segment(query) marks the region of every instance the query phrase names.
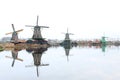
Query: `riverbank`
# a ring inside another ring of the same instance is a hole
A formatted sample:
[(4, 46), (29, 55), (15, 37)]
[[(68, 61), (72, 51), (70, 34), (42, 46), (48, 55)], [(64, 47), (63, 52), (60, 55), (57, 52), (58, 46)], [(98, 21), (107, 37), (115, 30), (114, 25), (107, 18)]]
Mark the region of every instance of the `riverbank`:
[(31, 44), (21, 43), (17, 44), (11, 43), (0, 43), (1, 50), (2, 49), (6, 50), (19, 49), (20, 50), (30, 48), (45, 48), (50, 47), (46, 44)]
[(0, 47), (0, 51), (3, 51), (4, 49), (1, 45)]

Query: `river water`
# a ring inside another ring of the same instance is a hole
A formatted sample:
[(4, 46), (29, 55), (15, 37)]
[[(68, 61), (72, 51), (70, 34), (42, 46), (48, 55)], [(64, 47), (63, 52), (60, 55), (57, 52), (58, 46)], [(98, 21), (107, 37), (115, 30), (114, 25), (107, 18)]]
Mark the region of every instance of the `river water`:
[(104, 49), (103, 49), (99, 47), (87, 47), (83, 46), (81, 47), (74, 47), (70, 48), (58, 47), (52, 47), (45, 49), (35, 49), (19, 50), (21, 51), (16, 50), (8, 51), (4, 51), (0, 52), (0, 80), (120, 80), (120, 51), (119, 47), (111, 46), (109, 46)]

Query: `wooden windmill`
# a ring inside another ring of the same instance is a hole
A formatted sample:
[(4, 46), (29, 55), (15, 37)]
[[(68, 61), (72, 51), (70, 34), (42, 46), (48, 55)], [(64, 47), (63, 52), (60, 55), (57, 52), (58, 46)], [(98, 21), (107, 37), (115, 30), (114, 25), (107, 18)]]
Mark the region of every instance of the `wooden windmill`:
[(43, 39), (42, 36), (41, 32), (41, 28), (50, 28), (47, 26), (39, 26), (38, 22), (39, 16), (37, 16), (36, 26), (35, 24), (35, 26), (27, 25), (25, 26), (30, 27), (34, 27), (34, 29), (32, 39), (37, 40)]
[(11, 41), (13, 43), (19, 43), (18, 36), (18, 32), (20, 32), (24, 30), (22, 29), (15, 31), (14, 24), (12, 24), (13, 32), (6, 33), (6, 35), (11, 34), (12, 34)]
[(72, 33), (68, 33), (68, 27), (67, 29), (67, 33), (63, 33), (65, 34), (65, 38), (63, 42), (62, 41), (61, 45), (71, 45), (71, 41), (69, 35), (74, 35)]
[(70, 40), (69, 35), (74, 35), (72, 33), (68, 33), (68, 27), (67, 29), (67, 33), (65, 33), (65, 40)]

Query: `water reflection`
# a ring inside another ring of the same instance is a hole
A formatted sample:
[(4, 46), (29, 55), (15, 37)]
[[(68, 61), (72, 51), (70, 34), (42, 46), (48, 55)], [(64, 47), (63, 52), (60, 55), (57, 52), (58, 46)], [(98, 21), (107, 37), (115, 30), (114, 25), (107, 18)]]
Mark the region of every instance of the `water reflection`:
[(65, 51), (65, 55), (67, 56), (67, 61), (69, 61), (69, 56), (70, 50), (73, 46), (70, 44), (65, 44), (67, 45), (62, 45), (62, 47), (63, 47)]
[[(110, 48), (111, 47), (111, 45), (103, 45), (103, 44), (102, 45), (88, 45), (87, 47), (86, 45), (78, 45), (77, 47), (80, 47), (80, 48), (95, 48), (95, 49), (101, 49), (102, 52), (106, 52), (106, 49), (108, 47)], [(76, 46), (75, 46), (76, 47)]]
[[(99, 78), (103, 80), (109, 80), (108, 78), (112, 76), (114, 79), (112, 80), (116, 80), (116, 78), (115, 74), (119, 76), (120, 72), (119, 63), (120, 65), (120, 51), (118, 51), (119, 47), (113, 46), (90, 46), (82, 46), (82, 45), (77, 47), (66, 45), (64, 45), (63, 48), (59, 47), (55, 48), (50, 47), (49, 49), (45, 48), (27, 48), (26, 50), (14, 49), (11, 51), (10, 55), (5, 53), (9, 53), (9, 51), (6, 51), (2, 52), (0, 57), (5, 57), (0, 59), (0, 64), (2, 64), (0, 70), (1, 71), (0, 75), (0, 79), (3, 80), (27, 80), (25, 79), (34, 80), (38, 79), (45, 80), (62, 80), (78, 80), (82, 79), (86, 80), (90, 79), (91, 80), (96, 80)], [(42, 68), (39, 67), (41, 66), (48, 66), (49, 64), (44, 63), (48, 60), (51, 66)], [(22, 64), (18, 64), (15, 62), (23, 61)], [(72, 54), (74, 54), (75, 55), (70, 58), (69, 56)], [(61, 55), (66, 55), (65, 58), (61, 57)], [(69, 57), (70, 59), (70, 62), (68, 63), (65, 61), (69, 61)], [(103, 56), (103, 51), (105, 55), (106, 54), (107, 55)], [(31, 62), (33, 61), (33, 63), (31, 66)], [(11, 61), (12, 63), (12, 69), (11, 66)], [(118, 80), (120, 77), (117, 78)], [(22, 59), (19, 58), (22, 57)], [(41, 72), (41, 74), (38, 73)], [(45, 53), (47, 54), (42, 54)], [(20, 61), (15, 61), (18, 60)], [(42, 63), (43, 61), (43, 65)], [(35, 67), (35, 71), (34, 69)]]
[(102, 52), (105, 52), (106, 46), (107, 45), (103, 45), (101, 46)]
[[(1, 64), (2, 64), (0, 70), (1, 71), (0, 76), (1, 74), (0, 79), (3, 80), (17, 80), (15, 79), (24, 80), (28, 79), (31, 80), (36, 80), (36, 78), (38, 79), (45, 80), (49, 79), (50, 80), (58, 80), (56, 79), (62, 80), (60, 79), (67, 80), (73, 80), (77, 78), (78, 80), (81, 79), (87, 80), (90, 79), (95, 80), (100, 77), (103, 78), (105, 78), (104, 75), (107, 75), (115, 77), (112, 75), (117, 73), (120, 74), (119, 64), (120, 58), (120, 51), (118, 51), (118, 48), (120, 47), (112, 46), (104, 46), (106, 45), (98, 46), (100, 45), (90, 47), (88, 46), (82, 46), (82, 45), (77, 47), (68, 45), (63, 45), (65, 46), (54, 48), (55, 47), (45, 48), (27, 48), (25, 52), (25, 50), (17, 49), (12, 49), (11, 53), (9, 51), (5, 51), (1, 53), (0, 65)], [(20, 64), (16, 64), (19, 62), (23, 61), (23, 60), (25, 61)], [(50, 63), (50, 67), (49, 64), (47, 64), (45, 63), (46, 61)], [(75, 55), (71, 57), (70, 56), (71, 54)], [(42, 66), (47, 66), (49, 67), (40, 67)], [(64, 55), (64, 57), (60, 57), (63, 55)], [(14, 76), (16, 75), (17, 77), (15, 78)], [(10, 54), (6, 54), (6, 53), (10, 53)], [(97, 78), (93, 78), (97, 76)], [(109, 80), (110, 79), (105, 79), (107, 80)], [(105, 54), (105, 56), (102, 55)], [(30, 63), (33, 62), (32, 64)], [(2, 57), (3, 55), (3, 59)], [(11, 63), (12, 61), (12, 65)], [(43, 61), (43, 65), (42, 63)], [(18, 60), (20, 61), (17, 61)], [(5, 77), (6, 76), (8, 77)]]
[(12, 57), (10, 56), (4, 56), (7, 58), (13, 59), (11, 67), (12, 66), (13, 68), (15, 61), (15, 60), (22, 61), (24, 60), (20, 58), (18, 58), (18, 53), (21, 49), (14, 48), (11, 52), (12, 53)]
[(38, 67), (41, 66), (48, 66), (50, 64), (45, 64), (41, 63), (41, 59), (44, 52), (47, 51), (47, 48), (30, 48), (26, 49), (27, 52), (32, 53), (33, 59), (34, 61), (34, 65), (28, 65), (25, 67), (29, 67), (36, 66), (37, 75), (39, 78), (39, 72)]

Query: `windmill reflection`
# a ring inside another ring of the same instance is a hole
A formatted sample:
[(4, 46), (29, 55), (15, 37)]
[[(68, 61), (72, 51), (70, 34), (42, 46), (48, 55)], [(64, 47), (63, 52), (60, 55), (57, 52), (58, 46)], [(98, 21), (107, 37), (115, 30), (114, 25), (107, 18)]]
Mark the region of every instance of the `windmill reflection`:
[(101, 45), (102, 51), (103, 52), (105, 52), (106, 46), (107, 45)]
[(71, 45), (65, 45), (63, 46), (65, 50), (65, 54), (67, 57), (67, 61), (69, 61), (69, 57), (68, 59), (70, 50), (72, 47)]
[(42, 55), (46, 50), (47, 52), (47, 48), (30, 48), (26, 49), (26, 51), (31, 52), (33, 57), (34, 63), (34, 65), (28, 65), (25, 67), (29, 67), (36, 66), (37, 75), (39, 78), (39, 72), (38, 67), (41, 66), (48, 66), (50, 64), (42, 64), (41, 61)]
[(12, 66), (13, 68), (15, 61), (15, 60), (22, 61), (24, 60), (20, 58), (18, 58), (18, 52), (21, 50), (19, 49), (14, 48), (11, 52), (12, 53), (12, 57), (10, 56), (4, 56), (7, 58), (13, 59), (11, 67)]

